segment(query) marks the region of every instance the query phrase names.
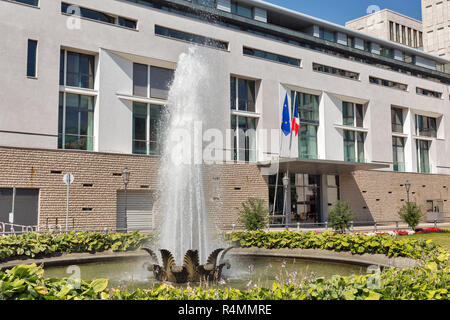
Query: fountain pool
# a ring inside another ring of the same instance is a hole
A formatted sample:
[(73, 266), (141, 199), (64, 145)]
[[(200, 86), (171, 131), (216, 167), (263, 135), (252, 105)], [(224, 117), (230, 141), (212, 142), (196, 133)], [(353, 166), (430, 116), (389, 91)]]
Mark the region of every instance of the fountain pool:
[[(336, 274), (348, 276), (353, 275), (358, 275), (366, 273), (366, 268), (359, 266), (345, 264), (311, 261), (295, 259), (290, 259), (244, 256), (237, 258), (231, 257), (230, 261), (232, 266), (230, 270), (223, 269), (223, 279), (226, 283), (218, 284), (209, 284), (210, 287), (246, 289), (249, 284), (252, 285), (256, 284), (265, 287), (271, 287), (273, 282), (278, 281), (296, 280), (303, 279), (307, 280), (316, 277), (320, 277), (331, 278), (331, 276)], [(79, 265), (81, 273), (80, 274), (81, 279), (89, 281), (94, 279), (103, 278), (109, 279), (109, 286), (111, 287), (132, 290), (139, 288), (144, 289), (150, 289), (160, 283), (153, 278), (153, 274), (144, 268), (143, 265), (149, 259), (135, 259), (124, 261), (91, 263)], [(69, 277), (72, 275), (67, 273), (67, 267), (49, 267), (45, 269), (45, 277), (50, 278), (60, 278)]]

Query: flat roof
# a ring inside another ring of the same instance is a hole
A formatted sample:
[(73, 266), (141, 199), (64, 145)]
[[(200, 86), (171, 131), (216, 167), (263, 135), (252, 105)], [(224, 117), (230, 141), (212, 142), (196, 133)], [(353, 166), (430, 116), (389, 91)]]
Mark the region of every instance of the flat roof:
[(318, 18), (311, 16), (289, 9), (261, 0), (239, 0), (237, 1), (265, 9), (267, 10), (280, 13), (285, 14), (298, 19), (304, 21), (324, 27), (334, 29), (334, 30), (354, 36), (358, 38), (364, 39), (398, 49), (408, 53), (423, 57), (440, 63), (449, 63), (450, 61), (435, 55), (394, 42), (372, 36), (359, 31), (353, 30), (337, 24)]

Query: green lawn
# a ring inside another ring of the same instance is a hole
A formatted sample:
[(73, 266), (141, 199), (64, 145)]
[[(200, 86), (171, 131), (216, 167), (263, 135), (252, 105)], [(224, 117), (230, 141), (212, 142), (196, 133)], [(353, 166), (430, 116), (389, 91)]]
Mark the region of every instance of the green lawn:
[(437, 244), (439, 244), (445, 247), (449, 250), (450, 250), (450, 233), (433, 233), (429, 234), (420, 234), (409, 236), (404, 236), (413, 239), (421, 239), (426, 240), (431, 239)]

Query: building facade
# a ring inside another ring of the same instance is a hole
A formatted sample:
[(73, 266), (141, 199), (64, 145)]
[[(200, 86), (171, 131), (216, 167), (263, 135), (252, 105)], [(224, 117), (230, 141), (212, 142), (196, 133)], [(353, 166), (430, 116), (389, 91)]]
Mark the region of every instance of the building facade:
[(423, 49), (423, 27), (422, 22), (412, 18), (388, 9), (384, 9), (357, 19), (346, 22), (346, 27), (350, 29), (366, 33), (382, 39), (393, 41), (413, 48)]
[(448, 1), (430, 0), (422, 0), (422, 7), (424, 35), (424, 45), (425, 51), (447, 59), (450, 59), (450, 5)]
[[(329, 209), (337, 199), (349, 201), (358, 221), (396, 220), (398, 210), (407, 199), (404, 182), (411, 181), (411, 197), (425, 207), (436, 200), (445, 212), (450, 182), (450, 75), (441, 68), (450, 61), (410, 47), (375, 37), (261, 1), (107, 0), (40, 1), (36, 0), (1, 0), (0, 5), (0, 29), (4, 40), (0, 45), (0, 160), (0, 222), (7, 222), (14, 198), (14, 224), (37, 225), (43, 231), (65, 223), (66, 191), (62, 175), (70, 172), (76, 177), (70, 192), (69, 227), (75, 229), (122, 228), (126, 226), (158, 226), (160, 219), (157, 190), (161, 145), (161, 117), (167, 101), (169, 86), (180, 55), (196, 44), (215, 55), (218, 60), (217, 103), (210, 112), (226, 112), (227, 129), (235, 134), (226, 153), (227, 163), (207, 167), (205, 177), (207, 208), (218, 225), (227, 226), (236, 223), (242, 202), (253, 196), (264, 199), (277, 222), (283, 222), (283, 192), (282, 177), (289, 176), (287, 221), (291, 223), (327, 222)], [(283, 106), (286, 97), (292, 115), (297, 100), (301, 128), (297, 136), (280, 134)], [(127, 166), (131, 174), (125, 197), (122, 171)], [(267, 144), (266, 130), (278, 130), (278, 136)], [(278, 175), (269, 168), (275, 163), (279, 166)]]

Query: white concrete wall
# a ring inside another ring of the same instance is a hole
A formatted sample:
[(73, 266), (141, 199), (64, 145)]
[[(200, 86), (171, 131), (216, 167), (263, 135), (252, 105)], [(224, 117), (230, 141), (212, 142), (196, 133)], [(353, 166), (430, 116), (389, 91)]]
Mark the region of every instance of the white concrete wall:
[[(261, 117), (257, 129), (280, 129), (283, 97), (280, 87), (302, 88), (320, 93), (319, 159), (343, 160), (343, 147), (342, 130), (335, 127), (336, 123), (342, 123), (342, 98), (368, 102), (365, 125), (369, 131), (366, 140), (366, 157), (369, 162), (392, 164), (391, 105), (400, 106), (408, 110), (416, 110), (442, 117), (438, 140), (433, 140), (432, 163), (433, 172), (450, 172), (450, 129), (449, 86), (329, 55), (195, 20), (121, 1), (77, 0), (78, 4), (91, 8), (134, 18), (139, 21), (139, 30), (135, 31), (82, 19), (81, 30), (68, 30), (66, 26), (67, 16), (60, 14), (60, 2), (41, 1), (41, 9), (31, 8), (0, 0), (0, 31), (2, 38), (0, 45), (0, 102), (0, 146), (21, 146), (57, 149), (59, 72), (59, 51), (61, 46), (95, 53), (98, 57), (96, 89), (98, 93), (96, 110), (95, 151), (130, 153), (132, 148), (132, 118), (131, 103), (119, 98), (118, 94), (132, 94), (132, 64), (134, 57), (150, 60), (158, 64), (176, 64), (179, 56), (190, 44), (154, 35), (154, 24), (160, 25), (230, 42), (230, 51), (209, 49), (217, 56), (223, 94), (217, 96), (216, 111), (229, 111), (229, 78), (231, 74), (256, 79), (260, 83), (257, 100), (257, 111)], [(300, 68), (241, 55), (243, 45), (302, 59)], [(39, 40), (38, 70), (37, 79), (27, 79), (26, 74), (26, 47), (28, 38)], [(314, 62), (360, 73), (360, 80), (356, 81), (316, 72), (311, 69)], [(404, 129), (408, 135), (407, 162), (408, 171), (416, 171), (414, 132), (413, 127)], [(369, 75), (410, 85), (407, 92), (370, 84)], [(417, 95), (415, 91), (416, 86), (443, 93), (444, 100)], [(264, 154), (270, 150), (259, 150), (260, 154)]]

